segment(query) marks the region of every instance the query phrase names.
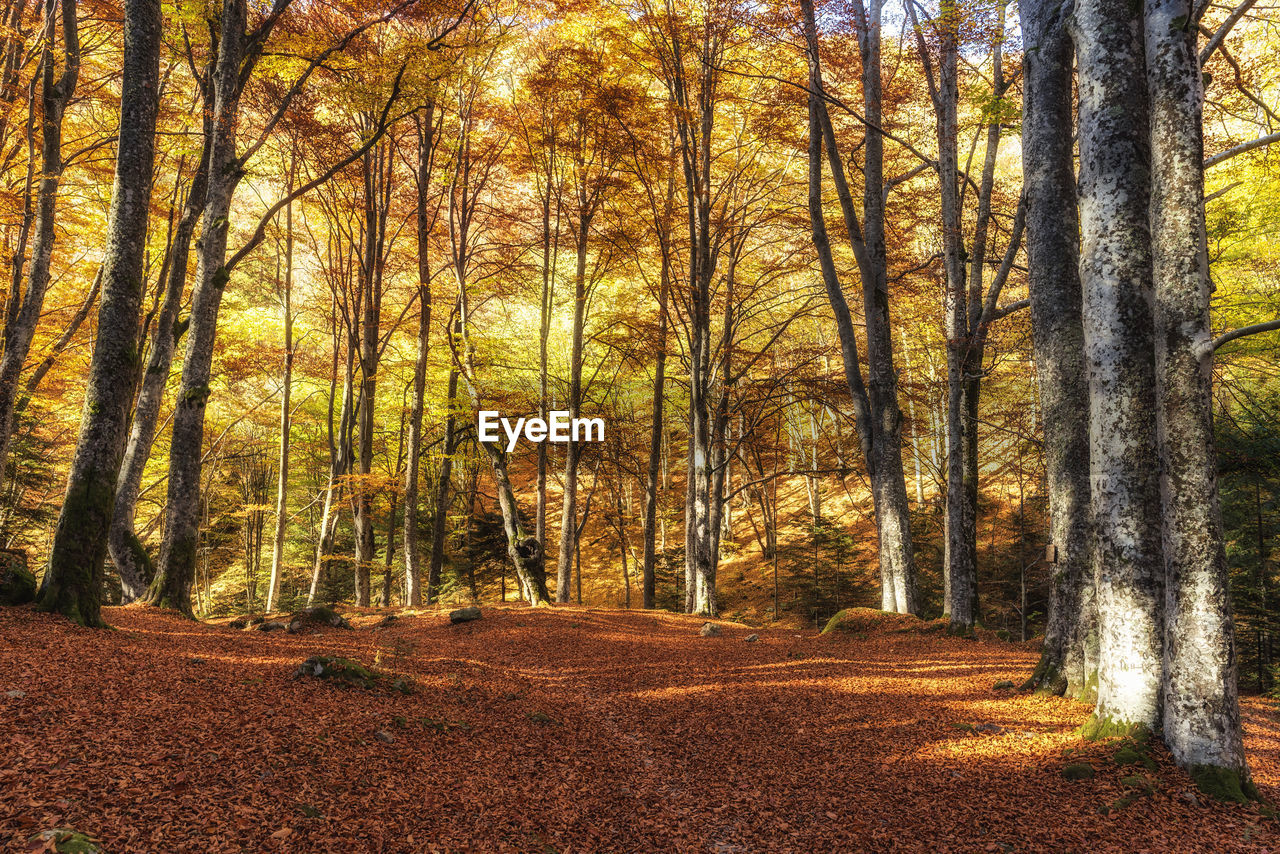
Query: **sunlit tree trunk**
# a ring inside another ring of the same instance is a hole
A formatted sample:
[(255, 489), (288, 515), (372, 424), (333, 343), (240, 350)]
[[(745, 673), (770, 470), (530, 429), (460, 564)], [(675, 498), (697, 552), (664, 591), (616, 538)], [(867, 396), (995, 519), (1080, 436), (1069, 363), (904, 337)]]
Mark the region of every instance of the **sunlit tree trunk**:
[(405, 574), (405, 604), (410, 607), (422, 606), (420, 545), (418, 534), (418, 514), (422, 426), (432, 313), (431, 278), (428, 249), (432, 219), (428, 204), (437, 128), (434, 102), (429, 102), (423, 117), (416, 119), (418, 132), (416, 217), (419, 315), (416, 356), (414, 365), (412, 406), (409, 418), (405, 470), (403, 535)]
[(159, 565), (146, 599), (149, 604), (170, 608), (191, 615), (190, 591), (195, 575), (200, 516), (200, 478), (204, 417), (210, 391), (211, 368), (218, 313), (229, 273), (225, 268), (229, 213), (234, 192), (243, 174), (243, 165), (236, 156), (236, 133), (241, 92), (240, 71), (247, 47), (246, 10), (244, 0), (224, 0), (218, 54), (213, 76), (212, 137), (210, 141), (209, 180), (197, 264), (181, 383), (175, 408), (170, 453), (166, 518)]
[(1090, 730), (1105, 733), (1141, 724), (1154, 729), (1160, 720), (1164, 575), (1161, 541), (1159, 472), (1154, 419), (1156, 400), (1151, 309), (1151, 252), (1148, 213), (1149, 184), (1148, 105), (1144, 79), (1142, 29), (1139, 8), (1106, 0), (1080, 0), (1075, 7), (1073, 34), (1078, 56), (1081, 249), (1084, 349), (1090, 396), (1090, 461), (1096, 558), (1100, 659), (1097, 705)]
[[(586, 279), (587, 255), (587, 242), (590, 226), (590, 215), (583, 212), (575, 233), (576, 265), (574, 283), (574, 307), (571, 344), (568, 407), (571, 421), (579, 417), (582, 403), (583, 341), (588, 293)], [(566, 448), (563, 490), (562, 521), (557, 566), (556, 602), (567, 603), (570, 599), (570, 583), (576, 542), (578, 469), (583, 446), (571, 436)]]
[[(285, 266), (282, 296), (284, 348), (278, 465), (278, 474), (271, 570), (265, 611), (274, 612), (283, 568), (287, 515), (288, 486), (290, 455), (292, 392), (294, 357), (293, 328), (294, 319), (292, 301), (294, 236), (293, 229), (293, 207), (291, 202), (285, 209)], [(292, 192), (295, 162), (291, 159), (288, 190)]]
[[(30, 269), (25, 292), (19, 297), (21, 255), (14, 261), (15, 273), (4, 331), (3, 354), (0, 358), (0, 487), (3, 481), (8, 448), (14, 430), (15, 407), (20, 386), (19, 382), (43, 308), (44, 300), (50, 283), (52, 255), (57, 233), (56, 224), (58, 190), (64, 166), (62, 152), (63, 115), (73, 96), (80, 70), (80, 48), (76, 0), (44, 0), (44, 15), (47, 25), (39, 62), (41, 117), (41, 137), (35, 224)], [(60, 26), (63, 48), (58, 50), (57, 35)], [(63, 58), (61, 74), (57, 69), (59, 55)]]
[(108, 225), (97, 338), (90, 365), (80, 430), (64, 500), (53, 539), (50, 562), (40, 590), (39, 608), (64, 614), (81, 625), (101, 626), (102, 565), (106, 557), (117, 477), (125, 445), (133, 387), (139, 361), (137, 329), (144, 289), (143, 278), (153, 175), (160, 50), (163, 25), (159, 0), (127, 0), (125, 11), (125, 38), (118, 152)]
[[(802, 0), (810, 74), (809, 212), (829, 302), (832, 307), (840, 339), (846, 381), (853, 399), (857, 430), (870, 481), (877, 528), (882, 610), (916, 614), (916, 575), (910, 525), (909, 505), (901, 454), (901, 412), (898, 405), (897, 374), (893, 363), (885, 237), (885, 186), (883, 170), (883, 136), (877, 130), (882, 120), (881, 40), (882, 0), (854, 0), (853, 14), (862, 66), (863, 112), (869, 128), (863, 143), (863, 220), (860, 224), (825, 101), (812, 0)], [(822, 208), (822, 158), (824, 145), (849, 240), (857, 262), (863, 292), (869, 382), (864, 381), (858, 357), (856, 331), (831, 255)]]
[(1237, 660), (1217, 478), (1218, 463), (1213, 432), (1211, 398), (1212, 341), (1207, 260), (1201, 242), (1204, 226), (1202, 125), (1204, 97), (1197, 51), (1196, 8), (1189, 0), (1147, 0), (1145, 26), (1146, 68), (1151, 110), (1151, 214), (1158, 428), (1163, 476), (1161, 483), (1164, 557), (1166, 566), (1163, 738), (1179, 764), (1190, 769), (1203, 788), (1255, 796), (1243, 748), (1237, 685)]
[(175, 349), (187, 324), (179, 319), (193, 235), (204, 210), (208, 181), (208, 143), (211, 129), (206, 118), (204, 146), (199, 166), (192, 178), (183, 209), (171, 243), (164, 294), (157, 314), (146, 367), (142, 376), (124, 457), (116, 487), (114, 512), (109, 537), (110, 556), (122, 581), (123, 600), (127, 603), (144, 596), (154, 574), (154, 567), (135, 531), (136, 510), (146, 466), (150, 458)]
[[(453, 461), (457, 446), (455, 414), (456, 410), (459, 376), (456, 369), (451, 369), (448, 380), (446, 401), (447, 413), (444, 428), (444, 441), (442, 457), (436, 480), (433, 506), (432, 529), (432, 538), (427, 589), (427, 602), (431, 604), (437, 601), (442, 580), (441, 576), (445, 555), (447, 524)], [(454, 337), (460, 333), (455, 325)]]
[(1090, 519), (1088, 388), (1085, 370), (1078, 240), (1079, 236), (1073, 145), (1072, 85), (1073, 50), (1062, 5), (1054, 0), (1022, 0), (1019, 7), (1025, 44), (1024, 56), (1023, 165), (1032, 335), (1044, 436), (1043, 451), (1048, 494), (1049, 542), (1054, 548), (1047, 621), (1041, 659), (1026, 687), (1092, 701), (1096, 686), (1098, 660), (1093, 559)]

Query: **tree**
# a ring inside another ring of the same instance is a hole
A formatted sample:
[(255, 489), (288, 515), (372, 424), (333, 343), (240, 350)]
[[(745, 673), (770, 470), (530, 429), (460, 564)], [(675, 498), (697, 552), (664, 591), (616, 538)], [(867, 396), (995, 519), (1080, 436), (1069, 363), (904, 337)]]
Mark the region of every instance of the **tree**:
[(153, 175), (162, 19), (159, 0), (127, 0), (125, 11), (125, 44), (118, 152), (103, 272), (103, 292), (98, 314), (98, 333), (89, 375), (79, 438), (53, 545), (49, 568), (40, 590), (40, 607), (63, 614), (83, 625), (100, 626), (101, 575), (113, 510), (116, 482), (125, 445), (133, 386), (131, 380), (139, 361), (136, 327), (143, 295), (143, 274)]
[(1100, 648), (1097, 703), (1090, 729), (1102, 732), (1144, 725), (1154, 731), (1160, 720), (1164, 571), (1160, 539), (1160, 495), (1156, 438), (1152, 416), (1156, 406), (1151, 300), (1151, 253), (1148, 220), (1148, 102), (1146, 88), (1133, 82), (1144, 79), (1140, 13), (1131, 7), (1093, 0), (1083, 0), (1075, 7), (1074, 36), (1078, 55), (1082, 317), (1090, 404), (1091, 507), (1095, 523), (1097, 605)]
[(1090, 514), (1088, 392), (1083, 356), (1083, 336), (1075, 169), (1073, 160), (1072, 73), (1073, 50), (1063, 6), (1055, 1), (1023, 0), (1019, 5), (1024, 41), (1023, 174), (1032, 329), (1044, 438), (1044, 451), (1053, 555), (1051, 589), (1042, 657), (1026, 687), (1091, 700), (1096, 681), (1097, 646)]
[[(62, 148), (63, 117), (75, 91), (80, 69), (81, 54), (76, 0), (43, 0), (46, 36), (42, 39), (38, 73), (41, 109), (41, 131), (39, 177), (35, 206), (35, 237), (31, 252), (31, 269), (23, 292), (21, 270), (25, 254), (29, 213), (30, 176), (27, 181), (26, 213), (16, 253), (4, 330), (3, 353), (0, 357), (0, 485), (3, 485), (5, 457), (14, 429), (14, 410), (19, 388), (19, 378), (29, 353), (49, 285), (56, 230), (58, 191), (64, 167)], [(57, 48), (59, 29), (62, 37), (62, 69), (58, 68), (59, 52)], [(28, 165), (28, 176), (36, 164), (33, 158)]]
[[(915, 566), (901, 449), (901, 413), (897, 397), (897, 376), (893, 361), (885, 232), (885, 202), (888, 190), (903, 179), (885, 180), (882, 119), (881, 38), (882, 0), (854, 1), (853, 16), (861, 67), (864, 123), (867, 131), (862, 149), (863, 205), (861, 221), (856, 211), (827, 106), (828, 97), (823, 83), (814, 8), (811, 0), (802, 0), (809, 73), (809, 210), (814, 243), (838, 331), (846, 381), (854, 403), (856, 426), (871, 485), (878, 535), (882, 609), (904, 613), (917, 613)], [(867, 329), (867, 382), (863, 377), (853, 321), (830, 254), (822, 205), (822, 154), (824, 146), (853, 254), (857, 260)]]
[(1217, 476), (1218, 462), (1213, 431), (1211, 399), (1212, 336), (1209, 312), (1210, 282), (1201, 236), (1204, 232), (1203, 92), (1195, 26), (1196, 8), (1187, 0), (1147, 0), (1144, 23), (1146, 75), (1150, 98), (1151, 190), (1151, 230), (1154, 289), (1154, 342), (1164, 555), (1163, 737), (1175, 759), (1194, 774), (1203, 789), (1255, 796), (1244, 753), (1238, 698), (1238, 668)]

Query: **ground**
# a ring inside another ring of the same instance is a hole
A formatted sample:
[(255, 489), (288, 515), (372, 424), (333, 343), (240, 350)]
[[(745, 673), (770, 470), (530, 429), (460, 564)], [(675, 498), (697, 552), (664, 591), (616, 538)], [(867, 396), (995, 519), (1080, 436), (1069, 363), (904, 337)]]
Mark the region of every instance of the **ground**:
[[(1084, 744), (1073, 733), (1088, 711), (1078, 703), (993, 688), (1005, 679), (1019, 684), (1035, 662), (1031, 645), (956, 639), (893, 621), (830, 632), (758, 629), (726, 623), (719, 637), (702, 638), (695, 618), (642, 612), (486, 607), (480, 621), (452, 626), (445, 615), (423, 612), (375, 629), (380, 613), (351, 614), (355, 629), (325, 628), (306, 635), (234, 630), (138, 606), (103, 611), (114, 631), (82, 629), (25, 608), (0, 608), (0, 846), (21, 851), (32, 833), (65, 825), (101, 838), (107, 852), (374, 851), (656, 852), (977, 851), (1268, 851), (1280, 848), (1280, 827), (1265, 806), (1210, 803), (1156, 746), (1154, 769), (1116, 764), (1120, 744)], [(1280, 720), (1269, 703), (1247, 702), (1250, 760), (1264, 797), (1280, 801)], [(345, 656), (415, 683), (411, 695), (386, 687), (369, 691), (293, 674), (315, 654)]]

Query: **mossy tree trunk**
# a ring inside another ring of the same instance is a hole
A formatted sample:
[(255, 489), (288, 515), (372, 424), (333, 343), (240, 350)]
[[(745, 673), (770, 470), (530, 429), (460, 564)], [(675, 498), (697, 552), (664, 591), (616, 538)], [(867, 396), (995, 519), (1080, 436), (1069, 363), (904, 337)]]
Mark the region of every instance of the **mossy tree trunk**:
[(1202, 242), (1204, 231), (1202, 116), (1204, 97), (1197, 47), (1196, 10), (1190, 0), (1146, 0), (1146, 68), (1151, 107), (1152, 196), (1151, 208), (1156, 374), (1159, 391), (1157, 417), (1161, 453), (1163, 541), (1166, 568), (1163, 737), (1179, 765), (1190, 768), (1203, 787), (1207, 780), (1232, 781), (1242, 795), (1252, 792), (1242, 740), (1237, 680), (1237, 660), (1218, 487), (1211, 400), (1212, 354), (1208, 265)]
[(1079, 233), (1074, 162), (1072, 101), (1073, 47), (1067, 29), (1064, 6), (1055, 0), (1023, 0), (1019, 7), (1026, 48), (1024, 52), (1023, 167), (1032, 334), (1044, 434), (1044, 450), (1051, 542), (1057, 559), (1052, 563), (1047, 623), (1041, 658), (1026, 688), (1091, 700), (1098, 666), (1090, 506), (1088, 415), (1088, 391), (1083, 352), (1082, 298), (1079, 270)]
[(1141, 8), (1104, 0), (1079, 0), (1074, 11), (1073, 33), (1078, 55), (1082, 317), (1090, 399), (1091, 500), (1095, 529), (1100, 655), (1097, 707), (1090, 729), (1105, 733), (1143, 725), (1155, 731), (1160, 721), (1164, 575), (1161, 541), (1160, 498), (1155, 427), (1156, 391), (1151, 310), (1151, 252), (1148, 213), (1149, 184), (1148, 103), (1144, 77)]
[(137, 330), (143, 293), (143, 278), (153, 175), (155, 131), (159, 96), (159, 54), (163, 27), (160, 0), (127, 0), (125, 7), (123, 74), (118, 152), (109, 218), (97, 336), (89, 371), (79, 437), (39, 599), (39, 608), (64, 614), (83, 625), (100, 626), (101, 568), (106, 557), (117, 479), (125, 446), (133, 388), (139, 360)]

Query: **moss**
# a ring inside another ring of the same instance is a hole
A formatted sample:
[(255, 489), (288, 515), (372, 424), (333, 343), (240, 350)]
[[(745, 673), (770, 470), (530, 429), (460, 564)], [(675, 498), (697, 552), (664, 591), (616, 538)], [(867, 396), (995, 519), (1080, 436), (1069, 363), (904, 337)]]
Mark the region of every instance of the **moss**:
[(1121, 778), (1120, 783), (1125, 787), (1136, 790), (1141, 794), (1148, 795), (1154, 794), (1157, 787), (1156, 782), (1147, 777), (1140, 775), (1131, 775)]
[(1012, 690), (1016, 687), (1014, 682), (1010, 680), (1000, 680), (993, 684), (993, 690)]
[(1056, 663), (1047, 654), (1042, 656), (1031, 676), (1019, 688), (1024, 691), (1034, 691), (1035, 693), (1054, 696), (1060, 696), (1064, 694), (1067, 688), (1067, 681)]
[(1146, 744), (1150, 738), (1150, 729), (1143, 723), (1136, 723), (1124, 721), (1118, 721), (1110, 717), (1100, 718), (1094, 713), (1079, 730), (1080, 737), (1088, 741), (1102, 741), (1114, 738), (1129, 738), (1138, 744)]
[[(29, 840), (30, 850), (51, 850), (60, 854), (103, 854), (104, 849), (96, 838), (70, 828), (56, 828), (32, 835)], [(52, 849), (48, 846), (52, 842)]]
[(34, 601), (37, 591), (37, 582), (35, 576), (28, 567), (26, 557), (22, 552), (8, 550), (0, 552), (0, 605), (22, 605)]
[[(219, 267), (213, 276), (212, 281), (213, 285), (219, 289), (224, 288), (229, 281), (230, 275), (226, 267)], [(218, 222), (225, 221), (225, 218), (219, 218)]]
[(1243, 803), (1259, 800), (1259, 794), (1253, 783), (1239, 771), (1219, 766), (1209, 765), (1197, 765), (1189, 768), (1189, 774), (1200, 790), (1219, 801)]
[(1071, 781), (1079, 781), (1093, 779), (1095, 775), (1095, 771), (1090, 765), (1081, 763), (1076, 763), (1065, 766), (1061, 772), (1061, 776), (1065, 779)]
[(378, 690), (384, 688), (404, 694), (412, 693), (412, 684), (407, 678), (401, 677), (393, 679), (387, 675), (354, 660), (338, 656), (315, 655), (309, 658), (300, 665), (294, 674), (295, 678), (310, 677), (365, 690)]

